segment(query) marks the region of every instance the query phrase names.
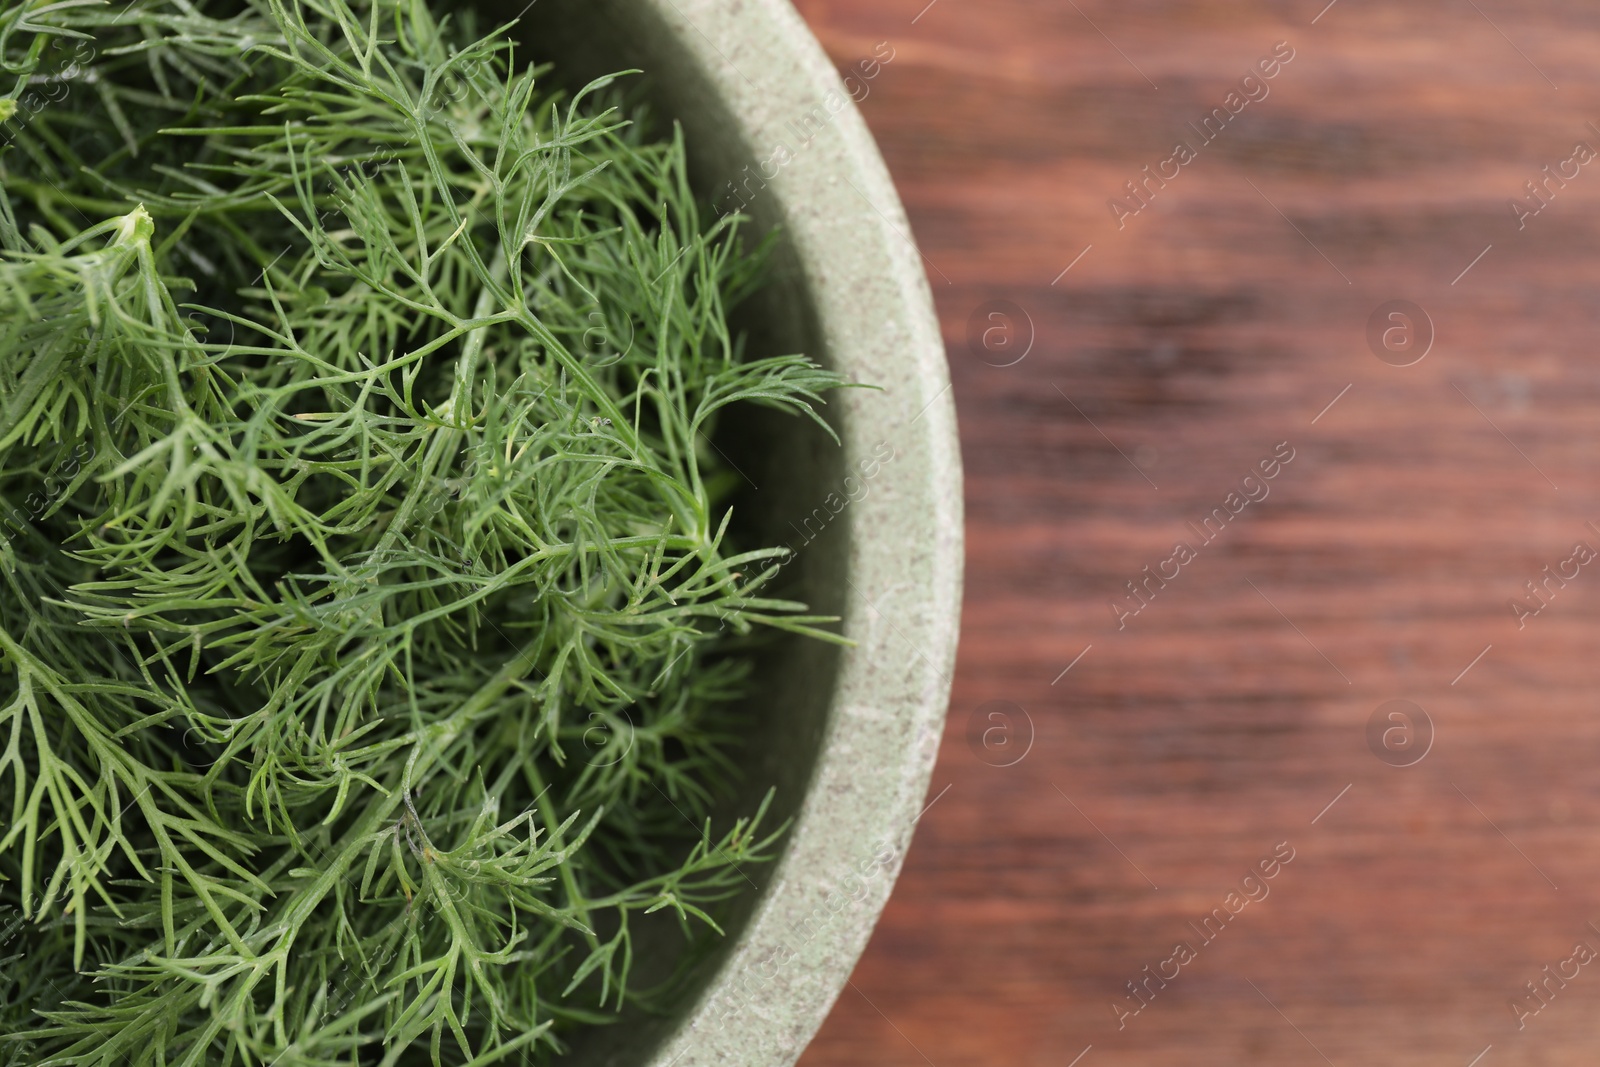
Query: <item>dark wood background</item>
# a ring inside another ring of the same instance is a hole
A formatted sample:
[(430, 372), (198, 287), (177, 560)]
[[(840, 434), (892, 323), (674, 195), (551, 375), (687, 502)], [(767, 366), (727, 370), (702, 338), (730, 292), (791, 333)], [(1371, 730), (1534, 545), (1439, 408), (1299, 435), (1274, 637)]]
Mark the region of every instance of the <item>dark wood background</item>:
[[(925, 818), (873, 942), (802, 1064), (1099, 1067), (1215, 1064), (1592, 1065), (1600, 1048), (1600, 960), (1558, 987), (1520, 1029), (1510, 1001), (1584, 943), (1600, 947), (1600, 715), (1600, 561), (1585, 567), (1520, 629), (1508, 602), (1583, 541), (1600, 550), (1600, 463), (1597, 459), (1600, 161), (1584, 167), (1520, 231), (1508, 201), (1584, 142), (1600, 150), (1600, 9), (1577, 0), (1452, 0), (1249, 3), (1076, 0), (800, 0), (800, 9), (842, 71), (888, 40), (895, 52), (860, 105), (888, 160), (929, 267), (953, 373), (967, 479), (967, 597), (949, 724)], [(1279, 40), (1296, 58), (1122, 230), (1106, 204), (1146, 164), (1156, 165)], [(1120, 632), (1107, 602), (1180, 540), (1283, 440), (1296, 458)], [(1413, 700), (1433, 722), (1432, 748), (1414, 767), (1389, 767), (1368, 748), (1366, 724), (1381, 703)], [(1397, 298), (1425, 308), (1437, 337), (1421, 363), (1394, 368), (1368, 350), (1368, 316)], [(991, 767), (967, 741), (968, 718), (987, 701), (1013, 701), (1031, 721), (1031, 749), (1013, 767)], [(1281, 841), (1296, 856), (1209, 946), (1185, 924), (1207, 915)], [(968, 344), (968, 319), (996, 299), (1017, 305), (1014, 342), (1034, 341), (1015, 366)], [(1120, 1031), (1111, 1004), (1185, 939), (1198, 956)]]

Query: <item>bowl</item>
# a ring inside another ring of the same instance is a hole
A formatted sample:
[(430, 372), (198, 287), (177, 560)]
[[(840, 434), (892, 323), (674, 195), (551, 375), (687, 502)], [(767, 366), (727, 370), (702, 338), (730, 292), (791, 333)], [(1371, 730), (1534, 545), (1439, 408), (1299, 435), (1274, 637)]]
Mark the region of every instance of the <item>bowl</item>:
[[(794, 418), (749, 412), (720, 430), (715, 443), (749, 483), (734, 507), (752, 530), (796, 549), (779, 582), (817, 610), (840, 615), (851, 649), (800, 639), (783, 641), (762, 660), (744, 759), (746, 791), (726, 814), (745, 813), (775, 784), (777, 817), (794, 819), (775, 862), (743, 871), (755, 889), (740, 895), (716, 950), (696, 964), (673, 1011), (586, 1032), (567, 1062), (615, 1067), (788, 1064), (797, 1059), (843, 988), (889, 895), (923, 805), (947, 707), (959, 619), (962, 558), (962, 473), (944, 349), (920, 255), (884, 163), (852, 100), (894, 72), (894, 41), (872, 46), (840, 75), (787, 0), (539, 0), (522, 10), (517, 36), (572, 83), (625, 68), (639, 68), (652, 112), (682, 125), (697, 188), (721, 210), (743, 210), (761, 233), (777, 225), (784, 231), (770, 283), (739, 315), (753, 352), (804, 352), (872, 389), (850, 389), (829, 397), (829, 416), (843, 447)], [(491, 13), (515, 17), (523, 0), (501, 0)]]

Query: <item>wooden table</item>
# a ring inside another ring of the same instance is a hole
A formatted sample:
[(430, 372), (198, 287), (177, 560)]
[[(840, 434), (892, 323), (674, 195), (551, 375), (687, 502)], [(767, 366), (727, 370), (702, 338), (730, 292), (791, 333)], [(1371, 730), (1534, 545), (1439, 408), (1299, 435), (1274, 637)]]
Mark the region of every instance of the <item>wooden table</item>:
[[(951, 362), (966, 463), (969, 553), (962, 643), (947, 732), (930, 799), (897, 889), (855, 976), (802, 1063), (824, 1065), (1424, 1065), (1593, 1065), (1600, 1047), (1600, 905), (1600, 715), (1600, 559), (1600, 455), (1594, 446), (1600, 372), (1592, 347), (1600, 312), (1600, 164), (1581, 161), (1600, 147), (1600, 11), (1572, 0), (1517, 7), (1501, 0), (1252, 4), (1007, 0), (804, 0), (798, 5), (842, 71), (891, 46), (861, 105), (898, 182), (933, 283)], [(1029, 730), (1017, 712), (982, 744), (968, 744), (969, 718), (993, 700), (1023, 708), (1033, 737), (1018, 763)], [(1268, 80), (1240, 81), (1279, 41), (1294, 53)], [(1240, 481), (1280, 447), (1294, 454), (1271, 481)], [(1240, 882), (1276, 849), (1294, 854), (1268, 881)], [(1388, 720), (1391, 699), (1421, 707), (1422, 719)], [(1208, 543), (1193, 528), (1219, 507)], [(1217, 908), (1211, 942), (1195, 930)], [(1392, 321), (1392, 300), (1421, 308)]]

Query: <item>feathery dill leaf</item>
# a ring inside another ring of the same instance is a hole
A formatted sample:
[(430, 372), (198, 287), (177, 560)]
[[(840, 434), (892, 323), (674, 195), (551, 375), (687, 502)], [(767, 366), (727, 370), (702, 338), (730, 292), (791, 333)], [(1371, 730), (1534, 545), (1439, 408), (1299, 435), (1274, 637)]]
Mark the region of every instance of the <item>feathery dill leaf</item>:
[(733, 545), (725, 496), (734, 481), (709, 442), (722, 408), (753, 402), (809, 418), (840, 379), (801, 356), (746, 358), (726, 316), (759, 282), (766, 245), (746, 247), (737, 216), (704, 219), (687, 181), (682, 138), (648, 136), (610, 77), (568, 96), (520, 59), (505, 26), (435, 13), (421, 0), (19, 0), (0, 19), (0, 403), (0, 1062), (107, 1067), (545, 1062), (573, 1030), (657, 997), (630, 978), (638, 915), (673, 911), (691, 944), (716, 931), (716, 905), (748, 886), (743, 866), (771, 859), (777, 834), (759, 813), (714, 833), (710, 811), (735, 771), (730, 755), (755, 631), (785, 630), (837, 641), (802, 605), (764, 593), (787, 549)]

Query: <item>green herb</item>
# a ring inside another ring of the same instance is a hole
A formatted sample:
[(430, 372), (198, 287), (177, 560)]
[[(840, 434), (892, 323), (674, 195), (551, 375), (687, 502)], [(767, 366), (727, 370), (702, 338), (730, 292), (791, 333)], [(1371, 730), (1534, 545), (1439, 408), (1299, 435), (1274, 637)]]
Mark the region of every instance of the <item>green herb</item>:
[(651, 140), (610, 78), (569, 97), (545, 88), (501, 27), (485, 34), (469, 14), (436, 22), (422, 0), (148, 0), (130, 5), (22, 0), (0, 14), (0, 65), (13, 84), (0, 109), (0, 592), (0, 1060), (39, 1065), (454, 1064), (545, 1061), (577, 1027), (610, 1020), (624, 1003), (669, 1004), (675, 983), (644, 990), (630, 974), (640, 913), (675, 913), (691, 957), (777, 836), (760, 813), (715, 832), (709, 812), (736, 774), (731, 756), (756, 633), (783, 630), (836, 640), (802, 605), (764, 593), (787, 549), (733, 547), (727, 498), (739, 481), (710, 443), (723, 408), (749, 402), (807, 416), (839, 379), (800, 356), (745, 358), (726, 314), (759, 284), (764, 249), (740, 240), (741, 218), (701, 219), (678, 135)]

